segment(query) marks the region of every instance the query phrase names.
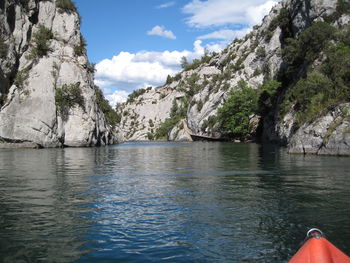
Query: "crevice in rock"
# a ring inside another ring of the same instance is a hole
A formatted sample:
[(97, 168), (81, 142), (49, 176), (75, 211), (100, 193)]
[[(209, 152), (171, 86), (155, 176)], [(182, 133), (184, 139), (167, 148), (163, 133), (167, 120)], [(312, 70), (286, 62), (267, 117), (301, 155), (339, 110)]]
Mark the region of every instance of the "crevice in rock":
[(16, 56), (16, 61), (11, 72), (8, 77), (9, 89), (13, 84), (15, 79), (18, 72), (19, 67), (20, 63), (20, 59), (19, 56)]
[(0, 9), (3, 11), (5, 8), (5, 1), (1, 0), (3, 1), (0, 1)]
[(323, 141), (320, 146), (318, 148), (316, 152), (317, 155), (319, 155), (320, 151), (324, 148), (326, 148), (326, 145)]
[(6, 11), (7, 15), (7, 22), (9, 26), (10, 30), (10, 33), (14, 33), (13, 32), (15, 28), (15, 22), (16, 16), (15, 5), (13, 4), (9, 6), (8, 6)]
[(32, 16), (29, 17), (29, 21), (33, 24), (34, 24), (34, 25), (38, 23), (39, 10), (35, 10), (35, 12), (33, 12)]
[(32, 34), (32, 26), (30, 25), (28, 30), (27, 33), (26, 38), (27, 36), (27, 41), (28, 45), (27, 43), (23, 48), (23, 52), (24, 52), (28, 49), (30, 40), (31, 40)]
[(60, 143), (60, 147), (68, 147), (65, 145), (64, 134), (63, 136), (58, 138), (58, 142)]
[(94, 130), (93, 131), (93, 137), (95, 137), (97, 142), (96, 145), (97, 146), (99, 146), (97, 147), (101, 146), (101, 137), (100, 133), (97, 132), (97, 125), (96, 125)]
[(0, 137), (0, 144), (1, 142), (6, 143), (24, 143), (28, 142), (33, 143), (32, 141), (26, 140), (21, 140), (11, 139), (3, 137)]

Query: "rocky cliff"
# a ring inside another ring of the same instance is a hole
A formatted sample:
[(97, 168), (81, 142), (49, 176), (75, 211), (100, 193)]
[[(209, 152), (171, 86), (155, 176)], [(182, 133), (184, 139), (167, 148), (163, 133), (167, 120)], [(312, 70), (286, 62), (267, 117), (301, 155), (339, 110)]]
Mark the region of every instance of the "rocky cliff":
[[(151, 89), (137, 91), (130, 95), (128, 101), (119, 107), (122, 118), (117, 131), (121, 140), (150, 140), (165, 137), (170, 140), (190, 140), (199, 136), (210, 139), (225, 138), (245, 140), (250, 139), (264, 139), (288, 146), (291, 153), (337, 154), (350, 154), (350, 102), (349, 94), (350, 86), (346, 74), (338, 75), (334, 72), (346, 71), (346, 68), (336, 69), (336, 63), (347, 65), (350, 56), (348, 39), (349, 35), (350, 7), (346, 0), (284, 0), (275, 6), (259, 26), (255, 26), (245, 38), (236, 40), (219, 54), (208, 54), (188, 65), (177, 75), (169, 78), (164, 86)], [(256, 94), (257, 109), (250, 111), (246, 118), (239, 118), (235, 125), (240, 126), (244, 121), (247, 127), (245, 133), (238, 136), (235, 127), (231, 128), (231, 132), (227, 132), (227, 124), (220, 119), (225, 113), (226, 107), (232, 111), (241, 107), (243, 112), (244, 100), (233, 108), (229, 108), (229, 103), (236, 100), (231, 97), (249, 88)]]
[(87, 59), (84, 40), (80, 33), (80, 18), (73, 3), (69, 0), (65, 1), (61, 0), (1, 0), (0, 6), (0, 141), (10, 143), (29, 143), (42, 147), (107, 145), (114, 142), (111, 126), (107, 123), (104, 114), (100, 109), (96, 97), (96, 88), (93, 82), (93, 67)]

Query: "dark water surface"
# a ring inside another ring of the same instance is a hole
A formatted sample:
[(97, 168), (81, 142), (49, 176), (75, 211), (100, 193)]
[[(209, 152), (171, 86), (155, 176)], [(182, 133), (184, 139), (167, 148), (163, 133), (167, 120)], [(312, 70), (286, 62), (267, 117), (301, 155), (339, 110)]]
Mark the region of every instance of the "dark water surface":
[(266, 145), (198, 142), (194, 143), (128, 143), (105, 148), (78, 148), (31, 150), (0, 150), (0, 262), (286, 262), (299, 246), (309, 228), (320, 227), (327, 235), (328, 239), (345, 252), (350, 255), (350, 158), (288, 155), (285, 150)]

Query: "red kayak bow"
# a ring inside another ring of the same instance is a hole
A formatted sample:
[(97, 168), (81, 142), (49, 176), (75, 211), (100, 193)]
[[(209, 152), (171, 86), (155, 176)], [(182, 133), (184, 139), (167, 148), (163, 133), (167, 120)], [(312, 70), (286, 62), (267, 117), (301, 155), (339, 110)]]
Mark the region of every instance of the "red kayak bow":
[(322, 232), (318, 229), (315, 228), (308, 231), (306, 239), (307, 240), (294, 256), (292, 258), (288, 263), (350, 263), (350, 258), (337, 248), (325, 238)]

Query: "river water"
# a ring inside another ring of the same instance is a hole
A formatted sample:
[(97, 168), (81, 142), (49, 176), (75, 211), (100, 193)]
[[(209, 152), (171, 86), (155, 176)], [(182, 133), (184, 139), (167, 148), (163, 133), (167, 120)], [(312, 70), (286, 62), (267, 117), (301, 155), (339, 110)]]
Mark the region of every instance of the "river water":
[(282, 149), (267, 145), (208, 142), (182, 143), (129, 143), (102, 148), (78, 148), (27, 150), (0, 150), (0, 262), (270, 262), (285, 262), (295, 253), (309, 228), (318, 227), (325, 232), (329, 240), (350, 255), (350, 158), (289, 155)]

